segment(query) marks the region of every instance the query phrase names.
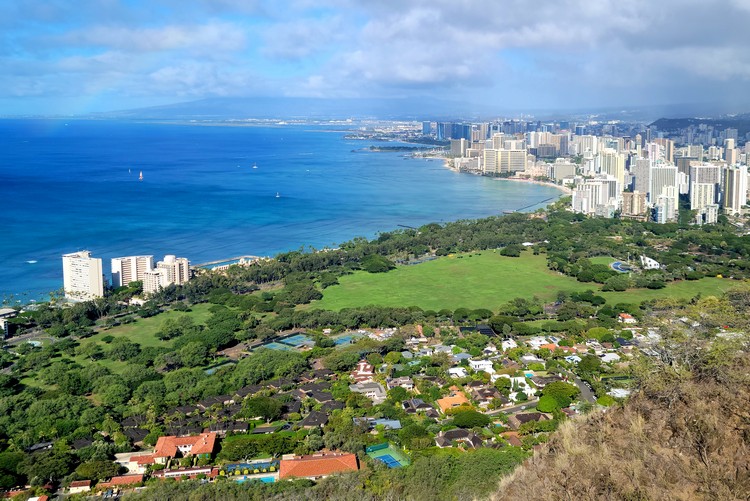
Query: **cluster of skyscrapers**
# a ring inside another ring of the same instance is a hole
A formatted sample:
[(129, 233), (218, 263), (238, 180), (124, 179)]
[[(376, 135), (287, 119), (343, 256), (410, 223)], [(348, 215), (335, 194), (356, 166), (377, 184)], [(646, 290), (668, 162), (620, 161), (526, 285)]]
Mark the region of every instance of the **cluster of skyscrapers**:
[[(670, 139), (650, 127), (632, 135), (617, 135), (617, 124), (578, 125), (571, 127), (569, 121), (543, 125), (539, 122), (511, 122), (462, 125), (437, 122), (435, 137), (450, 139), (453, 167), (459, 170), (491, 175), (519, 175), (536, 178), (546, 178), (573, 189), (573, 211), (605, 217), (615, 216), (666, 223), (678, 220), (681, 194), (695, 213), (695, 224), (715, 223), (720, 213), (732, 216), (741, 215), (748, 198), (748, 141), (744, 151), (738, 148), (738, 130), (729, 128), (719, 132), (702, 130)], [(689, 139), (708, 141), (707, 147), (701, 144), (679, 144)], [(432, 123), (422, 122), (422, 133), (432, 133)]]
[[(154, 264), (154, 259), (152, 255), (146, 256), (128, 256), (111, 259), (112, 281), (112, 287), (116, 288), (128, 285), (136, 281), (141, 281), (143, 285), (143, 292), (147, 295), (157, 292), (163, 288), (173, 284), (182, 285), (189, 281), (191, 276), (190, 264), (187, 258), (179, 258), (173, 255), (166, 255), (164, 260)], [(63, 255), (63, 276), (65, 297), (72, 300), (89, 300), (104, 296), (106, 280), (102, 271), (102, 259), (93, 257), (88, 250)]]

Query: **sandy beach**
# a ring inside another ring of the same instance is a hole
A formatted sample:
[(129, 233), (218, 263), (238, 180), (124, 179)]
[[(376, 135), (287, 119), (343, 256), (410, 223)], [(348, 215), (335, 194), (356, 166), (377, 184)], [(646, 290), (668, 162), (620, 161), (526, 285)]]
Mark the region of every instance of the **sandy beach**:
[(548, 182), (535, 180), (526, 178), (512, 177), (514, 178), (496, 178), (496, 180), (501, 181), (508, 181), (529, 183), (544, 186), (552, 187), (557, 189), (561, 191), (567, 195), (572, 195), (573, 191), (569, 187), (563, 186)]

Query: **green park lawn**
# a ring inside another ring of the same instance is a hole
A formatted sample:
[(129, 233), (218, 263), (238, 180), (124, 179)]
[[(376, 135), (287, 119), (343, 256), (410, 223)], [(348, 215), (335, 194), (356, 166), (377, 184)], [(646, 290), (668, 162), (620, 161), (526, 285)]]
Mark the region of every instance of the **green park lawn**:
[(187, 312), (170, 310), (152, 317), (146, 318), (139, 318), (133, 323), (120, 325), (109, 329), (103, 330), (95, 335), (86, 339), (97, 341), (104, 345), (102, 340), (105, 336), (122, 337), (126, 337), (131, 341), (139, 344), (143, 347), (149, 347), (168, 346), (168, 342), (162, 341), (156, 338), (155, 334), (158, 332), (165, 321), (170, 318), (178, 318), (182, 316), (190, 316), (196, 325), (204, 324), (211, 314), (209, 310), (212, 305), (207, 303), (203, 303), (191, 306), (191, 311)]
[[(326, 288), (322, 299), (311, 304), (310, 308), (337, 310), (344, 308), (370, 305), (393, 306), (418, 306), (425, 309), (485, 308), (496, 311), (501, 304), (518, 297), (530, 299), (536, 296), (545, 301), (553, 300), (559, 290), (578, 292), (590, 289), (597, 290), (601, 287), (593, 283), (582, 283), (547, 268), (545, 255), (534, 255), (526, 250), (519, 258), (504, 257), (492, 250), (479, 253), (450, 256), (412, 266), (401, 266), (387, 273), (379, 274), (359, 272), (339, 278), (340, 284)], [(700, 293), (704, 295), (716, 295), (732, 285), (730, 281), (714, 278), (697, 281), (687, 281), (671, 284), (660, 290), (637, 289), (619, 293), (614, 292), (602, 293), (610, 303), (627, 302), (638, 302), (649, 299), (667, 297), (688, 298)]]

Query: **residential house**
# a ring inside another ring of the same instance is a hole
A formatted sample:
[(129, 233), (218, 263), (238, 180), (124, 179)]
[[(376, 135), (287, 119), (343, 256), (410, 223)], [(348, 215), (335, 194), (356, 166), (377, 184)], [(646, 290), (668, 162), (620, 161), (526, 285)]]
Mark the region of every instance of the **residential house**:
[(536, 336), (526, 341), (526, 344), (532, 348), (532, 349), (537, 350), (542, 346), (549, 343), (549, 342), (545, 337), (541, 336)]
[(377, 419), (369, 417), (354, 417), (353, 420), (354, 424), (359, 426), (366, 427), (369, 431), (380, 425), (385, 429), (398, 430), (402, 428), (400, 421), (395, 419)]
[(462, 406), (470, 406), (470, 402), (457, 386), (450, 386), (450, 391), (449, 395), (436, 401), (436, 403), (444, 415), (449, 409), (451, 409)]
[(396, 387), (400, 387), (405, 389), (408, 391), (412, 391), (414, 388), (414, 382), (411, 378), (406, 376), (401, 377), (387, 380), (387, 386), (389, 390)]
[(511, 338), (507, 338), (509, 339), (504, 339), (501, 343), (501, 347), (502, 351), (506, 351), (512, 349), (517, 348), (518, 346), (515, 340)]
[(618, 322), (626, 324), (636, 324), (637, 320), (631, 315), (627, 313), (620, 313), (618, 316)]
[(509, 402), (495, 387), (487, 385), (477, 386), (471, 387), (470, 392), (473, 399), (477, 401), (480, 407), (486, 407), (495, 399), (505, 400), (504, 404)]
[(350, 391), (363, 394), (377, 405), (385, 401), (387, 395), (385, 390), (380, 383), (371, 381), (367, 382), (359, 382), (349, 386)]
[(529, 422), (537, 422), (549, 420), (548, 416), (542, 413), (536, 412), (531, 412), (527, 413), (522, 413), (513, 415), (509, 417), (509, 425), (514, 429), (518, 429), (522, 425)]
[(470, 360), (469, 363), (470, 368), (476, 372), (485, 372), (489, 374), (494, 374), (495, 372), (492, 361), (486, 360)]
[(472, 357), (472, 355), (468, 353), (464, 352), (456, 354), (452, 355), (452, 360), (454, 364), (458, 364), (462, 362), (464, 360), (470, 360)]
[(570, 355), (563, 358), (569, 363), (571, 363), (576, 364), (578, 363), (583, 359), (577, 355)]
[(281, 459), (279, 469), (279, 479), (298, 478), (306, 478), (312, 480), (321, 479), (336, 473), (341, 473), (359, 470), (359, 462), (355, 454), (347, 453), (329, 453), (319, 453), (307, 456), (301, 456), (290, 459)]
[(204, 457), (206, 458), (211, 456), (215, 450), (217, 435), (216, 433), (203, 433), (197, 436), (184, 437), (168, 436), (159, 437), (156, 444), (153, 456), (156, 463), (165, 464), (172, 458), (193, 456)]
[(435, 441), (437, 446), (441, 448), (453, 446), (454, 443), (463, 445), (470, 448), (478, 448), (482, 446), (483, 441), (479, 436), (469, 430), (458, 428), (446, 431), (441, 431), (436, 437)]
[(468, 374), (467, 370), (463, 367), (454, 367), (448, 369), (447, 372), (450, 377), (457, 378), (464, 378), (468, 376)]
[(434, 409), (431, 405), (425, 402), (419, 398), (413, 398), (402, 402), (402, 406), (407, 414), (413, 414), (421, 412), (426, 412)]
[(507, 375), (501, 374), (500, 377), (505, 377), (510, 379), (512, 389), (510, 395), (512, 400), (516, 400), (516, 395), (519, 391), (524, 393), (530, 398), (534, 396), (536, 392), (535, 388), (531, 387), (527, 382), (525, 377), (512, 377)]
[(328, 421), (328, 415), (324, 412), (312, 410), (310, 414), (303, 419), (299, 424), (302, 428), (308, 429), (317, 427), (321, 427), (326, 425)]
[(362, 382), (371, 381), (374, 375), (374, 367), (365, 360), (360, 360), (357, 365), (355, 369), (351, 373), (352, 380), (356, 383)]
[(614, 353), (605, 353), (600, 356), (603, 363), (611, 363), (618, 362), (621, 358), (618, 354)]
[(531, 380), (537, 388), (544, 388), (548, 384), (559, 381), (564, 380), (560, 376), (556, 375), (552, 375), (544, 377), (540, 376), (534, 376), (530, 378)]
[(132, 487), (137, 485), (143, 483), (144, 477), (142, 474), (135, 474), (131, 475), (116, 476), (112, 478), (106, 482), (101, 482), (96, 485), (97, 489), (120, 488)]
[(520, 360), (523, 364), (527, 365), (536, 363), (545, 364), (545, 360), (538, 357), (534, 355), (525, 355), (521, 357), (520, 356)]
[(76, 494), (91, 491), (91, 480), (81, 480), (79, 481), (72, 481), (69, 486), (69, 494)]

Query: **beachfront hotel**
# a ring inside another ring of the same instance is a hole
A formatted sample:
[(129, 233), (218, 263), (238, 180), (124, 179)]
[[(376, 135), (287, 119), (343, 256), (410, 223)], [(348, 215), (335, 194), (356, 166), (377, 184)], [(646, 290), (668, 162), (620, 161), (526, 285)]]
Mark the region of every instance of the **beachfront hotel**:
[(163, 261), (159, 261), (154, 269), (144, 272), (143, 281), (143, 292), (146, 294), (152, 294), (171, 284), (182, 285), (188, 282), (190, 278), (190, 266), (187, 258), (178, 258), (173, 255), (166, 255)]
[(104, 293), (104, 280), (102, 272), (102, 260), (99, 258), (92, 258), (90, 251), (81, 251), (62, 255), (63, 267), (64, 293), (67, 299), (75, 301), (83, 301), (103, 297)]
[(114, 288), (125, 286), (135, 281), (143, 281), (145, 277), (145, 273), (154, 269), (154, 259), (152, 255), (146, 256), (130, 256), (114, 258), (111, 261), (112, 285)]

